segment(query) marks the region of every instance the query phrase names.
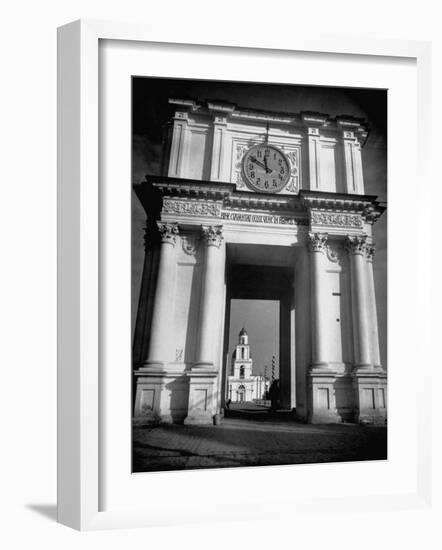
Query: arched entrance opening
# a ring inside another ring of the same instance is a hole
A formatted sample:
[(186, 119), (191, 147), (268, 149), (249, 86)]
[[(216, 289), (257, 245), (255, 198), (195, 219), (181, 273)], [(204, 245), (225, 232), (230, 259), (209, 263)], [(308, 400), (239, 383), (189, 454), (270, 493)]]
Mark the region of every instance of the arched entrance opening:
[[(226, 254), (226, 297), (224, 341), (224, 357), (222, 387), (222, 403), (225, 407), (225, 399), (229, 400), (229, 387), (228, 378), (232, 370), (231, 346), (229, 350), (229, 338), (231, 323), (232, 301), (264, 301), (269, 303), (269, 308), (277, 312), (278, 319), (274, 319), (270, 334), (269, 328), (260, 327), (259, 319), (253, 319), (254, 326), (259, 328), (256, 333), (265, 341), (268, 348), (265, 353), (268, 358), (267, 380), (270, 385), (272, 379), (271, 358), (274, 353), (278, 358), (277, 370), (272, 374), (280, 379), (280, 407), (286, 410), (292, 410), (296, 407), (295, 342), (294, 275), (295, 255), (294, 248), (259, 245), (228, 244)], [(253, 374), (263, 374), (264, 365), (254, 362)], [(263, 387), (258, 388), (258, 394), (261, 389), (260, 398), (264, 397)], [(255, 394), (250, 392), (250, 402)]]

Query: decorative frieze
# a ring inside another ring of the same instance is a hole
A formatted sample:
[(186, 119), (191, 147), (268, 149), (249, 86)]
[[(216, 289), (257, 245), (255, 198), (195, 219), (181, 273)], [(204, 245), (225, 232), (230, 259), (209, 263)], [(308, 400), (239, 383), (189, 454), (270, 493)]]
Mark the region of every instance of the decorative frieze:
[(179, 233), (178, 223), (169, 223), (157, 222), (157, 225), (161, 240), (162, 243), (166, 243), (171, 244), (175, 247), (176, 238)]
[(312, 225), (318, 225), (354, 227), (358, 228), (362, 227), (362, 220), (360, 215), (354, 214), (335, 213), (329, 212), (325, 212), (311, 211), (311, 221)]
[(346, 242), (346, 249), (350, 254), (357, 255), (357, 254), (361, 255), (365, 255), (366, 251), (367, 243), (366, 245), (367, 235), (361, 235), (359, 236), (348, 236)]
[(169, 214), (195, 216), (200, 216), (221, 217), (221, 208), (220, 204), (203, 201), (196, 201), (178, 200), (164, 199), (162, 213)]
[(328, 234), (326, 233), (309, 233), (307, 239), (310, 252), (326, 252), (327, 248), (327, 244)]
[(213, 246), (220, 247), (223, 240), (222, 230), (224, 226), (220, 225), (214, 226), (202, 226), (203, 238), (208, 246)]

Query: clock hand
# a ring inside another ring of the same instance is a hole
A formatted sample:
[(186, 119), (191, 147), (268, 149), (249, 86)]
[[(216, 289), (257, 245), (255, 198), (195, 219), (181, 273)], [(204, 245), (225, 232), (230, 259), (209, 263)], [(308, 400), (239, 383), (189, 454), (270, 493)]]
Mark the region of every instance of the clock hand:
[(264, 161), (265, 167), (264, 165), (266, 173), (271, 173), (272, 171), (272, 170), (268, 168), (267, 159), (268, 158), (264, 157)]
[(253, 162), (259, 166), (260, 166), (266, 170), (267, 173), (267, 169), (268, 170), (265, 164), (259, 161), (254, 157), (251, 156), (250, 159)]

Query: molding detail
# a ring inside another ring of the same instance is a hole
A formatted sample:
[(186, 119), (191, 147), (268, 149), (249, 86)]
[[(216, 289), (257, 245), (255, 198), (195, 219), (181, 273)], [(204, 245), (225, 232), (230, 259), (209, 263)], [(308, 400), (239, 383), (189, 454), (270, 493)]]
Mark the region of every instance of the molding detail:
[(174, 222), (175, 223), (169, 223), (157, 222), (158, 230), (161, 238), (161, 242), (164, 243), (172, 244), (172, 246), (175, 246), (176, 238), (179, 233), (178, 223)]
[(310, 252), (326, 252), (327, 248), (327, 244), (328, 234), (326, 233), (308, 233), (308, 245)]
[(223, 225), (217, 225), (215, 226), (202, 226), (203, 238), (207, 245), (208, 246), (215, 246), (218, 248), (221, 246), (223, 239), (222, 233)]
[(163, 199), (163, 213), (168, 214), (172, 214), (196, 216), (200, 216), (221, 217), (221, 208), (220, 204), (202, 201), (195, 201), (177, 200)]
[(317, 225), (332, 225), (336, 226), (357, 227), (359, 228), (362, 227), (362, 220), (360, 216), (356, 214), (347, 214), (324, 212), (316, 212), (312, 211), (311, 214), (311, 220), (312, 224)]
[(367, 238), (366, 234), (361, 236), (347, 236), (346, 246), (346, 250), (351, 254), (356, 255), (365, 255), (366, 251), (367, 244), (366, 243)]

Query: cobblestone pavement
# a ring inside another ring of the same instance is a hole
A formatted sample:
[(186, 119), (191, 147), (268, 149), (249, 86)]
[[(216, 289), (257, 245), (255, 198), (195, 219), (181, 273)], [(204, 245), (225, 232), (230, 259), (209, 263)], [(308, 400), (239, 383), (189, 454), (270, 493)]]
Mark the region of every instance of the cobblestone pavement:
[(281, 413), (269, 414), (264, 408), (254, 405), (244, 404), (227, 412), (221, 424), (217, 426), (162, 425), (154, 427), (133, 427), (133, 471), (137, 472), (242, 466), (254, 466), (364, 460), (378, 460), (387, 458), (387, 427), (340, 424), (311, 425), (295, 421), (290, 413)]

